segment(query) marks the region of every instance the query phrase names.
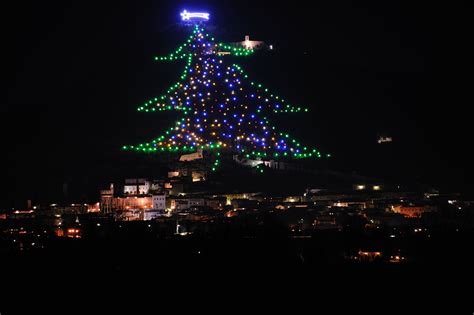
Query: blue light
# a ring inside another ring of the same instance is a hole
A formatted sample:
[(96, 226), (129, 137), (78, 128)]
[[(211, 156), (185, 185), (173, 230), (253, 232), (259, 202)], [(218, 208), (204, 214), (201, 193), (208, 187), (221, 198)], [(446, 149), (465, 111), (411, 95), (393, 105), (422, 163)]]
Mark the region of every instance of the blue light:
[(179, 14), (181, 15), (183, 21), (208, 21), (209, 19), (210, 14), (205, 12), (187, 12), (187, 10), (185, 10)]

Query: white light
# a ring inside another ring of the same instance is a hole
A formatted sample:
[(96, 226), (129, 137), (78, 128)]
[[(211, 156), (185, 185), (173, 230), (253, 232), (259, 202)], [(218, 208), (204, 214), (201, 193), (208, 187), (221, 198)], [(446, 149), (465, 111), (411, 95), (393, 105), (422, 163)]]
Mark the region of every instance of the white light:
[(192, 13), (185, 10), (180, 14), (181, 16), (183, 21), (189, 21), (192, 19), (200, 19), (209, 20), (209, 13), (204, 13), (194, 12)]

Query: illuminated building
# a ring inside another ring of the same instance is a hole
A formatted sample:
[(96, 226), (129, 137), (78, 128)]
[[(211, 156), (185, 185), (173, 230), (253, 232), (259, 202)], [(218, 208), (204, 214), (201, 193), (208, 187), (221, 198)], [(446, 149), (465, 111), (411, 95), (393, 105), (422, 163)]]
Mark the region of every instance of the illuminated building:
[(176, 197), (172, 199), (171, 200), (171, 210), (179, 212), (180, 211), (187, 210), (191, 208), (192, 207), (202, 207), (206, 205), (205, 200), (204, 198), (190, 198)]
[(417, 218), (421, 217), (423, 213), (430, 211), (432, 211), (432, 208), (428, 206), (424, 205), (396, 205), (391, 207), (391, 210), (396, 213), (402, 214), (404, 217), (411, 218)]
[(405, 261), (405, 257), (400, 255), (392, 255), (391, 257), (390, 255), (390, 259), (389, 262), (392, 263), (400, 263)]
[(358, 253), (358, 257), (359, 261), (366, 262), (372, 262), (378, 260), (380, 260), (382, 257), (382, 252), (378, 251), (364, 251), (360, 250)]
[(114, 186), (111, 182), (109, 189), (101, 190), (100, 193), (100, 209), (102, 213), (112, 213), (113, 209), (113, 204), (112, 204), (114, 196)]
[(378, 144), (387, 143), (392, 142), (392, 137), (379, 136), (378, 140), (377, 141)]
[(115, 197), (113, 203), (114, 209), (118, 210), (141, 209), (145, 210), (149, 209), (153, 209), (153, 196), (129, 196), (125, 197)]
[(153, 195), (152, 198), (152, 208), (155, 210), (165, 210), (166, 208), (166, 195), (164, 194), (160, 195)]
[(139, 194), (148, 194), (150, 189), (150, 181), (147, 180), (142, 178), (138, 178), (140, 179), (127, 179), (125, 180), (124, 191), (123, 189), (124, 194), (134, 195)]
[(199, 159), (203, 159), (203, 154), (202, 149), (201, 149), (196, 152), (188, 154), (184, 154), (180, 156), (179, 161), (193, 161)]
[(259, 193), (235, 193), (231, 194), (227, 194), (221, 195), (226, 198), (226, 205), (231, 205), (232, 200), (235, 199), (253, 199)]
[(81, 230), (77, 228), (68, 228), (66, 231), (66, 232), (65, 236), (69, 238), (81, 238)]
[(88, 205), (88, 207), (87, 212), (91, 213), (92, 212), (99, 212), (100, 210), (100, 202), (99, 202), (92, 204)]
[[(240, 45), (245, 48), (248, 49), (257, 49), (265, 47), (269, 47), (263, 41), (259, 41), (251, 40), (250, 39), (249, 35), (246, 35), (244, 41), (240, 42)], [(271, 49), (274, 47), (270, 48)]]

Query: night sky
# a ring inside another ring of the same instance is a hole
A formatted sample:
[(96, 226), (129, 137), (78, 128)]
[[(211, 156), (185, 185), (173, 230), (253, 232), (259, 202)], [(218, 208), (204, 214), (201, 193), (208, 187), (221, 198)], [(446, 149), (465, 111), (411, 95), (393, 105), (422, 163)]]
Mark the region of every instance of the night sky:
[[(136, 160), (120, 151), (122, 145), (143, 142), (157, 135), (173, 121), (173, 114), (146, 114), (136, 112), (135, 108), (145, 100), (159, 95), (179, 77), (185, 62), (153, 63), (153, 56), (172, 52), (188, 34), (179, 24), (179, 12), (183, 9), (204, 9), (210, 12), (216, 38), (229, 42), (243, 40), (245, 35), (274, 45), (276, 51), (234, 60), (255, 80), (263, 83), (293, 103), (310, 107), (310, 115), (295, 115), (281, 121), (281, 129), (290, 131), (303, 141), (335, 155), (331, 168), (363, 174), (391, 176), (395, 174), (408, 180), (423, 182), (448, 190), (470, 191), (472, 187), (471, 118), (468, 108), (473, 104), (471, 71), (473, 53), (470, 48), (472, 23), (465, 4), (401, 1), (315, 1), (310, 9), (304, 1), (283, 5), (264, 1), (167, 2), (138, 0), (105, 4), (94, 1), (36, 1), (2, 5), (2, 89), (0, 104), (0, 120), (2, 151), (2, 188), (0, 194), (0, 206), (11, 206), (16, 199), (51, 200), (61, 195), (63, 183), (75, 188), (77, 198), (89, 198), (99, 185), (118, 176), (136, 176), (133, 172), (119, 174), (122, 169), (132, 170)], [(386, 133), (394, 138), (394, 144), (383, 146), (376, 143), (378, 133)]]

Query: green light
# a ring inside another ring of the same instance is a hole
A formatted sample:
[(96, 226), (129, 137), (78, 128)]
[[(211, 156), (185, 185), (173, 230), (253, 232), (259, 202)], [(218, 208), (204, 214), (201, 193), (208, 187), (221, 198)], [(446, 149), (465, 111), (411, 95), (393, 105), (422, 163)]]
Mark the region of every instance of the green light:
[[(150, 143), (140, 144), (140, 149), (129, 146), (123, 146), (123, 150), (132, 149), (148, 152), (164, 151), (175, 152), (179, 151), (186, 152), (194, 149), (195, 146), (190, 145), (188, 140), (182, 141), (182, 136), (178, 134), (182, 129), (193, 128), (189, 121), (199, 114), (202, 108), (196, 109), (196, 101), (191, 96), (191, 104), (184, 105), (185, 101), (181, 99), (185, 88), (189, 94), (190, 89), (187, 81), (191, 76), (196, 80), (196, 71), (190, 72), (194, 61), (197, 65), (201, 65), (197, 59), (202, 60), (199, 52), (192, 50), (192, 43), (198, 39), (204, 37), (209, 43), (209, 39), (214, 42), (215, 38), (206, 33), (196, 24), (191, 35), (173, 52), (165, 56), (155, 56), (153, 60), (166, 60), (170, 61), (187, 58), (186, 65), (183, 72), (179, 75), (179, 81), (168, 88), (165, 93), (157, 98), (151, 99), (142, 106), (137, 108), (138, 111), (151, 112), (170, 110), (182, 111), (187, 120), (187, 123), (184, 119), (178, 120), (177, 124), (166, 132), (166, 136), (163, 135), (156, 139), (163, 143), (156, 147), (150, 147)], [(260, 101), (270, 102), (267, 108), (251, 108), (255, 104), (249, 103), (249, 109), (245, 113), (253, 112), (258, 114), (267, 111), (278, 113), (294, 113), (303, 111), (307, 112), (308, 108), (295, 107), (288, 104), (284, 106), (285, 100), (281, 99), (283, 109), (276, 110), (271, 102), (273, 100), (280, 100), (279, 96), (269, 92), (269, 89), (264, 87), (260, 83), (250, 82), (246, 80), (238, 81), (244, 89), (250, 83), (251, 87), (257, 85), (258, 90), (252, 89), (251, 92), (257, 94), (258, 99), (264, 98)], [(251, 154), (246, 154), (246, 158), (255, 157), (262, 157), (273, 156), (277, 158), (281, 156), (289, 156), (287, 152), (278, 153), (271, 150), (271, 146), (261, 148), (254, 144), (246, 149), (249, 151), (252, 147), (257, 151), (252, 151)], [(220, 47), (222, 51), (226, 51), (235, 56), (248, 56), (255, 51), (251, 49), (241, 48), (234, 47), (223, 43), (212, 42), (212, 48)], [(223, 147), (218, 142), (223, 140), (218, 131), (217, 134), (216, 138), (206, 138), (206, 135), (199, 141), (203, 141), (209, 145), (196, 144), (196, 147), (216, 151)], [(289, 153), (296, 158), (311, 157), (313, 153), (308, 153), (308, 148), (304, 146), (303, 153)], [(226, 69), (236, 69), (238, 74), (247, 79), (248, 77), (239, 65), (233, 64)], [(271, 125), (265, 116), (263, 119), (266, 128), (275, 134), (276, 127)], [(211, 75), (204, 79), (215, 85), (217, 83), (215, 76)], [(291, 151), (301, 145), (291, 138)], [(232, 144), (224, 148), (245, 152), (244, 148), (235, 149)], [(216, 171), (216, 166), (220, 164), (220, 160), (216, 160), (213, 164), (213, 171)], [(170, 135), (173, 135), (173, 142), (177, 145), (170, 146)], [(309, 149), (316, 155), (320, 156), (319, 151)], [(289, 138), (289, 134), (280, 133), (280, 136)], [(207, 123), (203, 127), (207, 134), (208, 128)], [(248, 132), (243, 128), (240, 132), (244, 131), (244, 135)], [(253, 125), (260, 128), (256, 121)], [(219, 59), (218, 63), (223, 63), (223, 59)], [(195, 92), (202, 92), (201, 87)], [(250, 92), (240, 89), (243, 93)], [(151, 141), (156, 146), (156, 140)], [(201, 106), (208, 106), (207, 102)], [(186, 125), (181, 128), (182, 123)], [(226, 140), (222, 142), (229, 144)], [(258, 168), (262, 173), (263, 169)], [(202, 83), (198, 77), (198, 82)], [(216, 95), (208, 94), (212, 97)], [(161, 103), (157, 103), (159, 98)], [(258, 120), (260, 115), (256, 115)], [(220, 152), (215, 152), (219, 156)], [(215, 141), (213, 144), (210, 140)], [(328, 153), (327, 157), (331, 157)], [(270, 149), (267, 154), (267, 149)], [(190, 99), (188, 95), (187, 100)]]

